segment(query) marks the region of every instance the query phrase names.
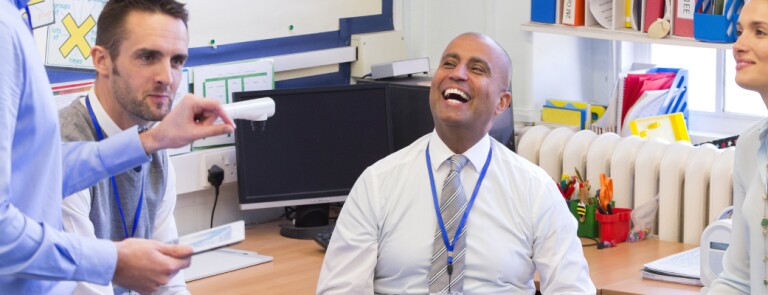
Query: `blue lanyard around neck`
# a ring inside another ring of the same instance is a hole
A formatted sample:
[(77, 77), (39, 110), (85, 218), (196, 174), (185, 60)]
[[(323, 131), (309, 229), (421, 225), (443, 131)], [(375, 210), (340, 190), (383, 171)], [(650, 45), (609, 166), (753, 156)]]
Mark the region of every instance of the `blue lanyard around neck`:
[(444, 221), (440, 212), (440, 207), (437, 195), (431, 163), (431, 160), (429, 152), (429, 143), (426, 149), (426, 161), (430, 182), (434, 206), (438, 222), (442, 235), (443, 241), (449, 254), (447, 258), (449, 266), (453, 264), (453, 257), (452, 253), (462, 230), (466, 223), (470, 211), (476, 198), (478, 192), (489, 166), (492, 156), (492, 150), (490, 147), (486, 161), (481, 171), (477, 182), (466, 209), (465, 210), (452, 242), (448, 240), (448, 236)]
[[(124, 230), (125, 238), (134, 237), (136, 232), (141, 210), (142, 206), (144, 189), (144, 179), (142, 175), (140, 196), (134, 218), (132, 231), (129, 237), (128, 230), (123, 211), (121, 204), (117, 186), (114, 175), (110, 179), (115, 194), (115, 198), (122, 222)], [(86, 96), (85, 100), (88, 111), (95, 129), (98, 141), (105, 139), (103, 134), (100, 126), (92, 108), (88, 96)]]
[(28, 5), (25, 5), (24, 8), (25, 12), (27, 16), (27, 21), (29, 26), (30, 32), (33, 32), (33, 26), (31, 18), (30, 10)]

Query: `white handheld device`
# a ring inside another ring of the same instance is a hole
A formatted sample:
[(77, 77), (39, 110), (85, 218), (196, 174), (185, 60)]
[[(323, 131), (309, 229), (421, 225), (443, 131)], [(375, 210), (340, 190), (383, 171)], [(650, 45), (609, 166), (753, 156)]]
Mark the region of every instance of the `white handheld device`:
[(232, 119), (243, 119), (253, 121), (265, 121), (275, 113), (275, 104), (273, 99), (269, 97), (264, 97), (262, 98), (254, 99), (222, 105), (222, 107), (227, 114)]
[(718, 220), (708, 225), (702, 234), (700, 245), (700, 271), (701, 281), (706, 288), (710, 287), (711, 283), (717, 278), (723, 269), (723, 265), (722, 261), (726, 250), (730, 244), (732, 225), (732, 220), (727, 218), (733, 212), (733, 207), (728, 207), (720, 213)]
[(197, 254), (234, 244), (243, 241), (245, 238), (244, 220), (240, 220), (238, 221), (182, 236), (177, 239), (169, 242), (171, 244), (190, 245), (193, 249), (193, 254)]

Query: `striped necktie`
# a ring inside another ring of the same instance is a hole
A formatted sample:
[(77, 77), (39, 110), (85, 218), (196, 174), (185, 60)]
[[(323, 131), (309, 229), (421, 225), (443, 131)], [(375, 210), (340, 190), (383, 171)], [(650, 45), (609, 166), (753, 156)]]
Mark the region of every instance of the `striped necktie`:
[[(453, 155), (447, 160), (451, 165), (450, 171), (443, 185), (440, 202), (440, 211), (448, 236), (448, 240), (452, 242), (455, 234), (467, 205), (467, 201), (462, 186), (460, 176), (460, 172), (463, 167), (467, 163), (468, 159), (462, 155)], [(433, 243), (433, 255), (431, 261), (431, 266), (429, 280), (429, 287), (430, 293), (443, 293), (448, 291), (449, 276), (447, 272), (447, 253), (440, 228), (438, 224)], [(464, 266), (466, 231), (466, 225), (462, 231), (454, 247), (453, 256), (453, 271), (450, 277), (450, 290), (453, 292), (462, 292), (463, 288)]]

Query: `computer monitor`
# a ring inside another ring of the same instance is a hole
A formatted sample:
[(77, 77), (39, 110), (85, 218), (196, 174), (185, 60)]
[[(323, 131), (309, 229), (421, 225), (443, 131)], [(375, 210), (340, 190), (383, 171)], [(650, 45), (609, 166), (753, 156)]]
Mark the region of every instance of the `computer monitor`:
[[(412, 77), (400, 77), (381, 80), (358, 79), (357, 83), (366, 85), (375, 84), (388, 86), (387, 95), (390, 104), (393, 145), (395, 151), (405, 147), (424, 135), (434, 131), (434, 124), (429, 104), (429, 98), (430, 86), (432, 78), (424, 76), (414, 76)], [(499, 142), (506, 145), (511, 151), (516, 151), (514, 133), (514, 124), (512, 106), (510, 105), (503, 113), (496, 117), (489, 134)]]
[(291, 206), (297, 206), (295, 227), (283, 227), (281, 234), (298, 238), (311, 238), (316, 232), (328, 231), (328, 203), (344, 201), (356, 180), (366, 168), (392, 152), (391, 135), (385, 85), (345, 85), (339, 86), (243, 92), (234, 94), (234, 102), (270, 96), (275, 102), (275, 115), (267, 120), (264, 129), (252, 127), (249, 121), (239, 121), (235, 134), (240, 209), (250, 209)]
[(399, 150), (411, 144), (418, 139), (434, 130), (434, 123), (429, 104), (429, 87), (399, 83), (389, 83), (387, 94), (390, 102), (392, 127), (393, 133), (393, 147), (395, 151)]

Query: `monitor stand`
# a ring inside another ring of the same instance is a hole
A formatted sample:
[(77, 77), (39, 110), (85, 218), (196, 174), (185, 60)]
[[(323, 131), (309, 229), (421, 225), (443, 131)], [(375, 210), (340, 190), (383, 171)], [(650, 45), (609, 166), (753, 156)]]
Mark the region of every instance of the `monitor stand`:
[(333, 232), (334, 224), (329, 224), (329, 204), (315, 204), (313, 205), (302, 205), (296, 206), (296, 216), (294, 224), (286, 224), (280, 225), (281, 227), (280, 234), (285, 237), (296, 239), (306, 239), (311, 240), (319, 233)]

